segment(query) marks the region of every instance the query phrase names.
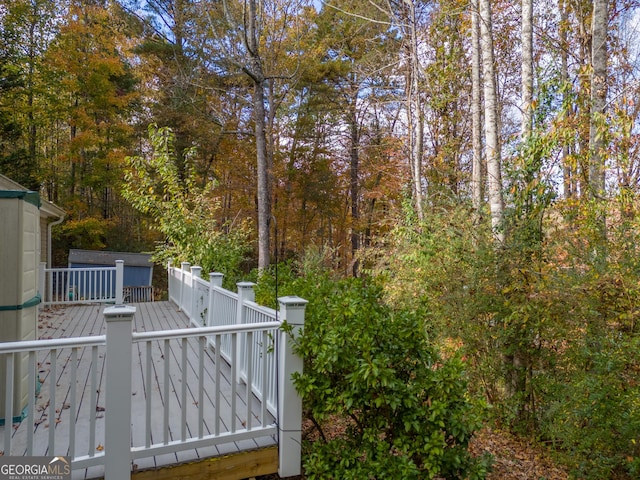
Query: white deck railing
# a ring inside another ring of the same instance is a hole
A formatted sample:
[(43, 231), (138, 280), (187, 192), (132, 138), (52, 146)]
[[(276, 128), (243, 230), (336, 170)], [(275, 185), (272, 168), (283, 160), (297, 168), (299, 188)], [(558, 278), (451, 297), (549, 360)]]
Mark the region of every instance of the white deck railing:
[[(279, 473), (281, 477), (300, 475), (302, 405), (292, 381), (292, 373), (302, 371), (302, 361), (293, 351), (293, 342), (303, 329), (306, 301), (297, 297), (280, 297), (280, 312), (253, 303), (253, 284), (239, 284), (237, 294), (221, 289), (221, 274), (211, 274), (209, 283), (200, 279), (198, 267), (181, 269), (169, 268), (169, 297), (185, 311), (196, 328), (155, 332), (131, 333), (135, 308), (122, 305), (105, 308), (107, 334), (103, 336), (20, 342), (0, 343), (0, 364), (4, 364), (6, 382), (4, 386), (5, 419), (12, 419), (16, 411), (14, 387), (21, 370), (18, 365), (27, 365), (28, 404), (23, 412), (28, 423), (26, 443), (14, 446), (11, 425), (6, 425), (1, 439), (4, 455), (70, 455), (74, 471), (104, 464), (106, 480), (122, 480), (130, 478), (131, 462), (136, 459), (277, 434), (279, 450)], [(132, 352), (135, 347), (146, 361), (145, 392), (152, 392), (151, 379), (160, 375), (164, 376), (162, 398), (169, 398), (169, 375), (174, 364), (181, 373), (179, 401), (153, 405), (153, 395), (146, 395), (143, 410), (134, 413), (145, 417), (145, 432), (132, 432), (131, 425), (133, 398), (141, 385), (132, 386)], [(221, 407), (220, 374), (224, 364), (230, 368), (231, 398), (230, 407), (225, 413)], [(204, 357), (210, 349), (215, 359), (213, 372), (207, 372), (214, 380), (212, 393), (203, 384)], [(197, 374), (187, 365), (187, 341), (196, 338)], [(34, 432), (40, 421), (51, 424), (45, 444), (34, 440)], [(106, 374), (104, 392), (100, 386), (99, 359), (106, 353)], [(48, 377), (48, 400), (41, 404), (35, 386), (46, 383)], [(241, 387), (248, 391), (243, 408), (237, 409), (236, 394)], [(89, 399), (75, 389), (81, 378), (87, 379)], [(70, 363), (69, 375), (62, 375), (56, 371), (59, 360)], [(214, 412), (205, 412), (204, 394), (213, 395)], [(197, 431), (186, 431), (187, 417), (197, 419)], [(252, 406), (252, 395), (259, 399), (261, 412), (256, 416)], [(157, 419), (152, 422), (152, 412), (162, 410), (159, 435)], [(152, 360), (152, 351), (161, 352), (162, 367)], [(170, 419), (178, 419), (181, 426), (179, 434), (170, 425)], [(187, 388), (199, 396), (194, 402), (187, 399)], [(105, 415), (104, 428), (98, 427), (98, 415)], [(293, 328), (288, 333), (281, 329), (284, 320)], [(104, 409), (98, 406), (98, 395), (104, 395)]]
[[(145, 426), (138, 443), (134, 443), (132, 451), (133, 459), (176, 452), (276, 434), (276, 421), (267, 412), (265, 405), (259, 415), (254, 416), (251, 398), (247, 398), (244, 411), (239, 411), (237, 404), (239, 384), (231, 381), (230, 408), (220, 408), (224, 401), (220, 386), (223, 362), (218, 349), (214, 353), (214, 372), (207, 372), (214, 379), (212, 392), (205, 389), (204, 357), (208, 342), (219, 346), (224, 338), (228, 338), (233, 350), (238, 350), (242, 335), (260, 338), (266, 336), (267, 329), (280, 327), (278, 322), (264, 325), (250, 325), (223, 327), (213, 327), (155, 332), (133, 333), (133, 340), (146, 359), (145, 391), (152, 389), (153, 372), (152, 350), (159, 349), (162, 353), (163, 362), (162, 373), (164, 377), (162, 398), (171, 398), (169, 374), (174, 362), (183, 375), (183, 379), (179, 382), (180, 389), (175, 395), (181, 400), (175, 405), (165, 401), (159, 407), (152, 405), (152, 395), (147, 395), (144, 411), (145, 417)], [(188, 338), (196, 338), (197, 374), (189, 375)], [(211, 395), (215, 408), (213, 412), (205, 412), (204, 394)], [(187, 416), (197, 419), (198, 431), (187, 432)], [(179, 417), (180, 432), (170, 432), (170, 421)], [(233, 362), (230, 366), (232, 379), (237, 369), (237, 365)], [(152, 412), (158, 412), (158, 407), (162, 413), (162, 421), (157, 414), (152, 421)], [(195, 390), (197, 398), (194, 402), (191, 397)], [(152, 428), (156, 430), (155, 438), (152, 434)], [(268, 396), (268, 391), (262, 391), (263, 395)], [(209, 431), (205, 431), (205, 420)], [(175, 352), (179, 352), (180, 356), (174, 356)]]
[[(255, 303), (254, 282), (239, 282), (237, 294), (222, 288), (223, 274), (215, 272), (209, 274), (209, 282), (201, 278), (201, 267), (192, 267), (186, 262), (181, 264), (182, 268), (168, 267), (169, 285), (169, 296), (190, 319), (191, 324), (198, 327), (207, 326), (229, 326), (255, 323), (260, 324), (278, 321), (278, 311)], [(254, 395), (262, 401), (265, 384), (268, 384), (266, 401), (269, 411), (275, 416), (277, 411), (276, 384), (277, 380), (274, 341), (277, 334), (277, 328), (271, 328), (264, 339), (260, 337), (247, 338), (243, 333), (236, 353), (238, 369), (237, 379), (251, 386)], [(220, 354), (226, 361), (231, 361), (232, 356), (230, 338), (223, 338), (220, 348)], [(247, 362), (250, 358), (254, 362), (251, 380), (247, 380)]]
[(153, 286), (124, 286), (123, 289), (123, 298), (125, 304), (151, 302), (155, 301), (155, 294)]
[[(1, 413), (5, 419), (2, 446), (5, 455), (55, 455), (72, 456), (73, 468), (86, 468), (104, 463), (104, 452), (100, 446), (105, 444), (104, 431), (98, 427), (97, 419), (100, 411), (105, 409), (97, 408), (100, 385), (99, 357), (104, 356), (107, 337), (103, 335), (61, 339), (0, 343), (0, 364), (4, 364), (6, 382), (3, 389), (5, 409)], [(23, 411), (19, 412), (23, 405), (15, 405), (14, 386), (21, 380), (17, 378), (19, 370), (17, 366), (26, 361), (28, 366), (25, 375), (28, 388), (27, 405)], [(12, 419), (18, 422), (28, 422), (26, 440), (13, 441)], [(38, 429), (47, 429), (48, 433), (46, 443), (33, 433)], [(59, 358), (69, 365), (68, 375), (58, 371), (60, 367)], [(86, 388), (76, 388), (86, 382)], [(45, 390), (39, 390), (45, 384)]]
[(113, 267), (71, 268), (46, 268), (46, 264), (41, 264), (40, 271), (40, 283), (39, 288), (43, 304), (48, 305), (102, 303), (122, 303), (124, 262), (118, 259)]
[[(299, 471), (300, 440), (301, 401), (291, 381), (292, 373), (302, 370), (302, 360), (295, 355), (289, 337), (278, 327), (269, 327), (262, 336), (252, 335), (239, 330), (239, 343), (230, 343), (230, 339), (220, 339), (220, 343), (208, 342), (215, 352), (234, 366), (235, 370), (233, 377), (249, 386), (252, 392), (275, 417), (279, 419), (281, 476), (295, 475), (299, 473), (282, 474), (282, 472)], [(279, 297), (281, 312), (255, 304), (254, 284), (250, 282), (238, 282), (236, 294), (222, 288), (223, 274), (216, 272), (209, 273), (209, 281), (203, 280), (201, 267), (182, 262), (180, 269), (168, 264), (169, 298), (189, 317), (190, 323), (197, 327), (207, 326), (220, 327), (252, 325), (267, 325), (274, 321), (280, 324), (285, 321), (294, 326), (295, 336), (301, 332), (304, 322), (304, 311), (307, 301), (297, 297)], [(282, 468), (282, 463), (292, 461), (292, 467)], [(282, 447), (283, 438), (287, 438), (287, 448)]]

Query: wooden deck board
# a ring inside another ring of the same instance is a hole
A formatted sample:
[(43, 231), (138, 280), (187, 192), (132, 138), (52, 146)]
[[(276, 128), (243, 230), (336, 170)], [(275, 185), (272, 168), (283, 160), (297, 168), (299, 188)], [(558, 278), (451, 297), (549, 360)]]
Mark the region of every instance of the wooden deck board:
[[(90, 348), (78, 349), (76, 387), (76, 412), (63, 406), (71, 404), (71, 348), (57, 351), (56, 366), (55, 412), (52, 416), (48, 406), (53, 359), (47, 354), (38, 358), (39, 379), (43, 382), (36, 404), (34, 435), (34, 455), (69, 455), (69, 433), (76, 419), (76, 455), (89, 455), (89, 414), (92, 409), (104, 407), (105, 347), (98, 347), (96, 404), (91, 405), (91, 377), (92, 353)], [(146, 398), (150, 395), (152, 408), (151, 429), (151, 444), (163, 441), (164, 402), (169, 401), (170, 410), (182, 402), (182, 346), (177, 340), (171, 340), (169, 354), (170, 373), (168, 395), (165, 399), (164, 372), (165, 358), (158, 342), (152, 342), (151, 369), (152, 374), (150, 391), (146, 388), (147, 364), (146, 343), (134, 342), (132, 356), (132, 445), (138, 447), (145, 446), (145, 420)], [(204, 417), (203, 435), (212, 434), (217, 421), (221, 432), (231, 431), (232, 427), (224, 418), (231, 411), (231, 395), (235, 389), (236, 414), (235, 429), (243, 429), (246, 422), (246, 387), (241, 384), (231, 386), (231, 369), (226, 362), (220, 361), (220, 399), (215, 399), (215, 354), (205, 345), (203, 379), (199, 379), (199, 351), (198, 338), (189, 338), (186, 343), (187, 388), (185, 405), (187, 437), (198, 436), (198, 418), (199, 386), (202, 381)], [(45, 310), (40, 316), (38, 334), (40, 339), (101, 335), (107, 333), (103, 315), (104, 307), (97, 304)], [(135, 460), (134, 470), (153, 468), (274, 445), (276, 440), (270, 436), (256, 440), (248, 440)], [(187, 317), (169, 302), (136, 304), (134, 331), (143, 332), (189, 327)], [(29, 422), (25, 420), (13, 429), (11, 455), (26, 455), (26, 434)], [(182, 427), (181, 413), (169, 414), (169, 441), (180, 439)], [(103, 447), (105, 414), (97, 412), (95, 446), (97, 455)], [(103, 474), (103, 466), (73, 472), (73, 478), (97, 478)], [(252, 426), (259, 424), (260, 406), (256, 398), (250, 394), (253, 415)], [(50, 428), (55, 428), (55, 448), (52, 452), (46, 449)], [(0, 427), (0, 451), (3, 450), (4, 427)]]

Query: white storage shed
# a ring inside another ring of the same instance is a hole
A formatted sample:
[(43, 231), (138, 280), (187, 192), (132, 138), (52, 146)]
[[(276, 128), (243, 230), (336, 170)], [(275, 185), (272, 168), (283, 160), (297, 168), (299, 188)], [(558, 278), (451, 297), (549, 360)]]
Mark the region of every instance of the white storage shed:
[[(39, 266), (41, 261), (46, 261), (47, 253), (43, 253), (43, 224), (47, 236), (44, 245), (49, 251), (50, 218), (60, 222), (65, 214), (53, 204), (47, 203), (47, 211), (42, 211), (42, 203), (38, 193), (14, 187), (21, 187), (3, 176), (0, 180), (0, 266), (0, 342), (35, 340), (37, 336), (37, 326), (38, 308), (41, 298), (38, 291), (39, 281)], [(24, 355), (16, 360), (16, 368), (14, 372), (13, 420), (21, 419), (23, 408), (27, 405), (29, 388), (27, 381), (27, 357)], [(0, 385), (5, 386), (5, 360), (0, 357)], [(0, 395), (0, 423), (4, 422), (5, 404), (4, 395)]]

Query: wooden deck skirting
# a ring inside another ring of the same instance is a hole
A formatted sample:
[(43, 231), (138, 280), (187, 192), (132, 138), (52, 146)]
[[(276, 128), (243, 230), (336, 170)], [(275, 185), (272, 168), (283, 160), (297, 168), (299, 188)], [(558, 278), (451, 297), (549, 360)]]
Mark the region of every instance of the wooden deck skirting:
[(242, 480), (262, 475), (276, 474), (278, 470), (278, 450), (275, 446), (218, 457), (209, 458), (202, 460), (141, 471), (134, 471), (131, 480)]

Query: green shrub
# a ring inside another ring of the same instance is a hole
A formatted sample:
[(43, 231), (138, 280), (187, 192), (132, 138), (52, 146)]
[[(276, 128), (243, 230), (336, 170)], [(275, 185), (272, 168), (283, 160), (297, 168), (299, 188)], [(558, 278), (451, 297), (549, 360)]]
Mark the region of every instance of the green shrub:
[[(378, 286), (354, 279), (335, 281), (324, 274), (298, 280), (298, 294), (310, 299), (304, 333), (298, 349), (305, 360), (305, 373), (295, 378), (296, 385), (303, 398), (306, 414), (320, 430), (320, 439), (309, 446), (304, 462), (306, 475), (311, 479), (418, 478), (484, 478), (487, 466), (486, 459), (472, 459), (467, 448), (472, 434), (480, 425), (479, 416), (468, 398), (463, 361), (457, 356), (447, 359), (440, 358), (428, 341), (422, 321), (413, 314), (393, 311), (381, 302), (382, 291)], [(331, 438), (324, 433), (336, 418), (347, 420), (348, 426), (343, 434)]]

